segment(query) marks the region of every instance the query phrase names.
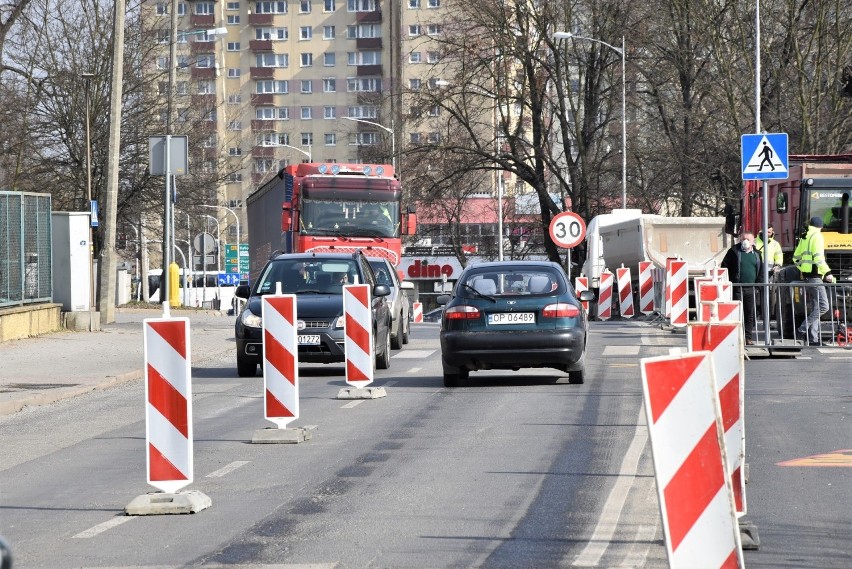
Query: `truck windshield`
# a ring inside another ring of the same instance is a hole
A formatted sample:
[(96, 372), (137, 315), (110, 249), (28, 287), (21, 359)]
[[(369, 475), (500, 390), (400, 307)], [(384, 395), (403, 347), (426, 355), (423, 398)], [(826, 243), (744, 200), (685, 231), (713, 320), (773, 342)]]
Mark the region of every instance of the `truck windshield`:
[(809, 217), (819, 217), (823, 219), (824, 225), (824, 231), (836, 231), (840, 229), (841, 218), (842, 198), (844, 194), (852, 192), (852, 189), (848, 190), (833, 189), (831, 190), (810, 190)]
[(300, 232), (304, 235), (330, 235), (396, 238), (399, 234), (399, 204), (391, 201), (348, 201), (303, 199), (301, 203), (300, 224)]

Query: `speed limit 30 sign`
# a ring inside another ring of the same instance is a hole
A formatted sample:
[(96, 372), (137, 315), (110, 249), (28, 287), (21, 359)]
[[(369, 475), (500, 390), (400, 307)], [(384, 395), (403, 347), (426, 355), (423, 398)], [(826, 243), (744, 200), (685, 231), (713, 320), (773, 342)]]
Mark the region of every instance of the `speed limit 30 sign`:
[(577, 213), (571, 212), (563, 212), (555, 215), (550, 224), (549, 231), (550, 237), (557, 246), (564, 248), (572, 248), (578, 245), (584, 240), (586, 233), (586, 226), (584, 221)]

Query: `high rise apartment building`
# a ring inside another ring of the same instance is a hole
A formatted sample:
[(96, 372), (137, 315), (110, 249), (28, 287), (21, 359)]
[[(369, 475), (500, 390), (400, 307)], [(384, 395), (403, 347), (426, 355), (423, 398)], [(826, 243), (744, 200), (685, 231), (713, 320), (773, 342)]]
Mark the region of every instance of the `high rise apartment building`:
[[(204, 133), (204, 153), (189, 168), (209, 172), (224, 172), (220, 185), (206, 197), (215, 204), (232, 207), (245, 222), (242, 206), (247, 195), (285, 164), (308, 160), (330, 162), (391, 161), (394, 146), (397, 154), (408, 141), (432, 140), (438, 132), (405, 132), (403, 91), (436, 81), (433, 71), (441, 56), (430, 40), (441, 33), (442, 0), (295, 0), (255, 1), (195, 0), (177, 2), (176, 58), (177, 80), (171, 95), (174, 117), (200, 109)], [(169, 94), (162, 78), (169, 65), (172, 0), (148, 1), (143, 4), (143, 25), (157, 40), (156, 61), (149, 62), (146, 68), (161, 75), (156, 84), (161, 96)]]

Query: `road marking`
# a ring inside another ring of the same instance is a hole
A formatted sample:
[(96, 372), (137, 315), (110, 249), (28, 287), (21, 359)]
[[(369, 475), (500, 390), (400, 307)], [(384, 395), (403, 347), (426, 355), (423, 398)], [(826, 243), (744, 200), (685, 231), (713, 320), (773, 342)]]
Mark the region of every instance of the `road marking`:
[(618, 525), (627, 496), (634, 482), (640, 458), (648, 439), (647, 427), (644, 420), (645, 414), (644, 405), (641, 405), (633, 438), (621, 464), (616, 482), (603, 507), (599, 520), (589, 541), (583, 550), (574, 561), (574, 566), (596, 567), (606, 551)]
[(842, 449), (828, 453), (810, 456), (777, 463), (775, 464), (779, 466), (797, 466), (820, 467), (852, 467), (852, 449)]
[(239, 468), (249, 463), (249, 461), (235, 461), (205, 476), (208, 478), (217, 478), (222, 477)]
[(602, 356), (606, 357), (609, 356), (634, 356), (639, 354), (640, 346), (636, 345), (607, 345), (603, 351)]
[(422, 368), (418, 367), (415, 367), (408, 370), (407, 373), (415, 373), (419, 372)]
[(436, 350), (404, 350), (393, 356), (394, 359), (416, 359), (427, 358), (436, 352)]
[(827, 359), (832, 360), (843, 360), (845, 361), (852, 360), (852, 356), (838, 356), (834, 357), (830, 357)]
[(392, 381), (388, 381), (383, 385), (386, 387), (391, 387), (397, 384), (399, 382), (395, 380), (390, 380)]
[(608, 368), (609, 367), (616, 368), (633, 368), (638, 367), (638, 363), (612, 363), (614, 364), (609, 364)]
[(364, 400), (355, 400), (345, 404), (340, 408), (350, 409), (348, 408), (353, 408), (362, 403), (363, 403)]
[(105, 522), (104, 522), (73, 536), (73, 538), (85, 539), (94, 537), (112, 528), (120, 525), (132, 520), (136, 516), (117, 516)]

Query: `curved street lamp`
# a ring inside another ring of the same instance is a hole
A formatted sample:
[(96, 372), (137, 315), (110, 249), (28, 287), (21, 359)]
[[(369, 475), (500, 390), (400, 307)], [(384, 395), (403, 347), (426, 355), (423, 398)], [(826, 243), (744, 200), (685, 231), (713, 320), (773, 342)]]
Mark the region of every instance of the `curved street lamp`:
[(352, 117), (341, 117), (342, 119), (371, 125), (379, 128), (391, 134), (392, 148), (392, 166), (396, 172), (396, 142), (395, 144), (396, 137), (393, 119), (391, 122), (391, 126), (390, 128), (376, 122)]
[(562, 40), (575, 39), (589, 41), (603, 45), (615, 51), (621, 56), (622, 78), (622, 209), (627, 209), (627, 185), (626, 181), (627, 161), (626, 110), (626, 96), (625, 39), (622, 35), (622, 47), (620, 48), (598, 39), (576, 35), (569, 32), (555, 32), (552, 37), (556, 41)]

